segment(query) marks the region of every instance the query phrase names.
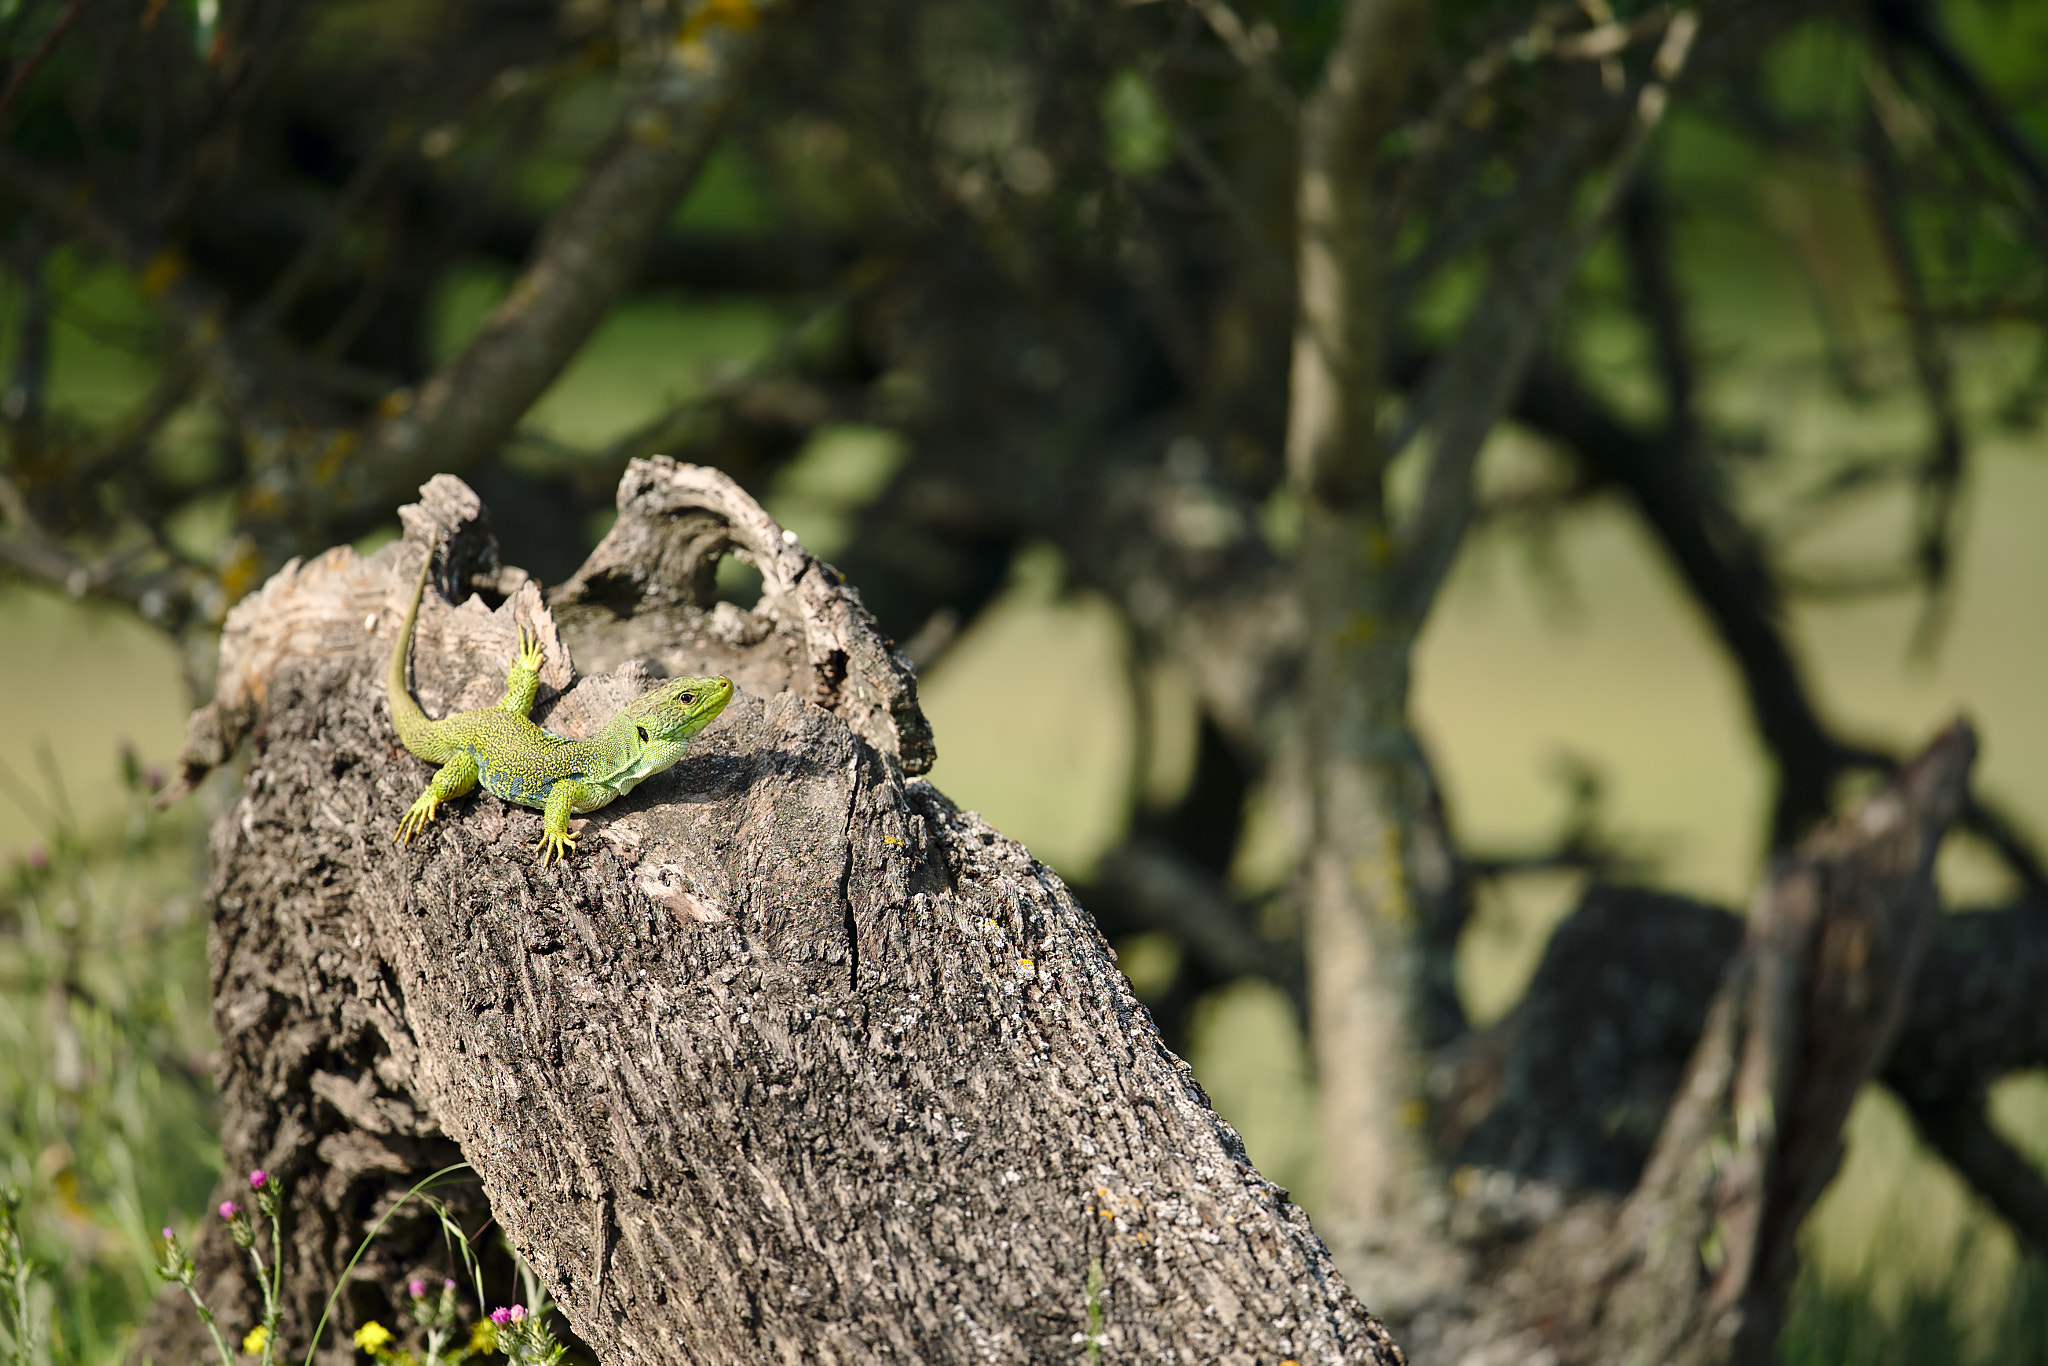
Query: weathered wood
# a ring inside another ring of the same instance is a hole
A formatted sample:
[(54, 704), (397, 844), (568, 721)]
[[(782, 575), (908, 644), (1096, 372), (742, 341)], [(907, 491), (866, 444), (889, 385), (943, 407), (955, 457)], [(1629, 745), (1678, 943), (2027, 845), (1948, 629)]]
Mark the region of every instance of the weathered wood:
[(1578, 1293), (1588, 1330), (1568, 1355), (1584, 1361), (1721, 1363), (1765, 1360), (1773, 1349), (1797, 1265), (1797, 1228), (1840, 1163), (1842, 1125), (1858, 1091), (1880, 1068), (1904, 1014), (1925, 940), (1939, 909), (1931, 871), (1943, 836), (1965, 801), (1977, 741), (1961, 722), (1943, 733), (1881, 793), (1818, 830), (1774, 870), (1752, 906), (1742, 950), (1730, 966), (1645, 1172), (1614, 1223), (1608, 1275), (1585, 1280)]
[[(1438, 1141), (1455, 1162), (1574, 1189), (1590, 1187), (1624, 1194), (1638, 1181), (1727, 967), (1744, 940), (1742, 919), (1716, 906), (1635, 888), (1595, 885), (1553, 934), (1525, 997), (1508, 1015), (1443, 1058), (1434, 1096)], [(2011, 906), (1946, 913), (1937, 920), (1881, 1079), (1906, 1103), (1926, 1138), (2033, 1249), (2048, 1254), (2048, 1181), (1986, 1123), (1984, 1106), (1995, 1081), (2048, 1064), (2048, 918), (2040, 905), (2023, 899)]]
[[(1403, 1341), (1416, 1358), (1489, 1366), (1538, 1359), (1578, 1366), (1769, 1361), (1797, 1264), (1795, 1233), (1840, 1160), (1842, 1124), (1857, 1093), (1883, 1066), (1918, 979), (1923, 947), (1940, 919), (1931, 874), (1934, 852), (1964, 801), (1976, 741), (1961, 724), (1944, 733), (1885, 790), (1821, 828), (1770, 872), (1745, 924), (1709, 907), (1639, 892), (1594, 895), (1555, 939), (1529, 995), (1498, 1030), (1477, 1037), (1439, 1070), (1438, 1136), (1473, 1162), (1452, 1177), (1443, 1231), (1468, 1257), (1467, 1278), (1403, 1325)], [(1934, 964), (1946, 995), (1971, 952), (1962, 935), (1949, 934)]]
[[(654, 672), (731, 670), (744, 689), (681, 765), (589, 819), (570, 863), (542, 869), (532, 852), (541, 816), (482, 795), (458, 804), (409, 849), (388, 838), (426, 769), (395, 746), (378, 684), (413, 571), (430, 536), (452, 552), (435, 580), (489, 588), (455, 606), (428, 594), (414, 651), (415, 689), (430, 715), (495, 698), (519, 621), (551, 630), (536, 587), (497, 565), (480, 505), (457, 480), (437, 478), (406, 517), (407, 539), (364, 560), (345, 548), (285, 570), (230, 617), (216, 704), (195, 717), (187, 781), (250, 738), (248, 778), (215, 830), (213, 974), (230, 1172), (265, 1166), (289, 1197), (287, 1346), (302, 1353), (316, 1308), (359, 1232), (405, 1186), (456, 1150), (476, 1168), (492, 1214), (557, 1295), (575, 1332), (612, 1361), (1081, 1361), (1094, 1311), (1104, 1360), (1398, 1362), (1399, 1351), (1346, 1287), (1301, 1211), (1259, 1174), (1130, 991), (1093, 924), (1052, 871), (904, 769), (931, 754), (909, 674), (843, 585), (719, 475), (647, 461), (622, 486), (620, 526), (557, 598), (580, 659), (613, 666), (573, 685), (557, 653), (543, 679), (541, 719), (570, 734), (591, 727)], [(392, 1286), (438, 1254), (435, 1230), (414, 1222), (374, 1256), (342, 1305), (341, 1329), (391, 1312)], [(730, 542), (761, 566), (767, 590), (754, 612), (708, 603), (709, 563)], [(223, 1236), (201, 1245), (202, 1279), (232, 1322), (254, 1305)], [(180, 1311), (164, 1306), (135, 1352), (180, 1361)]]
[[(642, 654), (661, 664), (679, 662), (669, 673), (724, 673), (760, 695), (789, 690), (844, 717), (858, 733), (912, 776), (928, 772), (935, 758), (931, 730), (917, 703), (914, 674), (834, 568), (809, 554), (730, 478), (716, 470), (658, 458), (633, 462), (619, 486), (617, 522), (583, 567), (550, 601), (569, 629), (589, 623), (589, 641), (578, 650), (604, 660)], [(761, 572), (764, 608), (750, 613), (713, 601), (717, 564), (729, 551)]]

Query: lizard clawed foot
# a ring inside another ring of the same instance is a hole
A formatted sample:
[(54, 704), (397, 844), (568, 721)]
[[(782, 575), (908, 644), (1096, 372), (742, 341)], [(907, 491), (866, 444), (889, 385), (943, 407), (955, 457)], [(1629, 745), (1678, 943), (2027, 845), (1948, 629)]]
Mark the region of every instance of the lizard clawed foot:
[(538, 634), (528, 627), (522, 625), (519, 629), (518, 653), (513, 667), (538, 673), (544, 662), (545, 655)]
[(578, 838), (577, 834), (565, 830), (559, 834), (552, 831), (546, 831), (535, 849), (542, 854), (541, 864), (544, 868), (552, 861), (565, 863)]
[(424, 795), (415, 802), (402, 819), (393, 837), (393, 842), (407, 844), (436, 818), (439, 803), (429, 795)]

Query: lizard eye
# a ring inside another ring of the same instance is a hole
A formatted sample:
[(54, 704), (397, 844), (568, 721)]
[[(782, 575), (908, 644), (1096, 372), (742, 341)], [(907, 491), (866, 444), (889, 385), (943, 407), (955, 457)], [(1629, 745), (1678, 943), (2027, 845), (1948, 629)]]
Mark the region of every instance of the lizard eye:
[(636, 730), (639, 740), (643, 742), (649, 742), (651, 738), (648, 728), (643, 725), (637, 725)]
[(694, 706), (697, 700), (695, 693), (685, 693), (679, 698), (680, 704), (686, 707)]

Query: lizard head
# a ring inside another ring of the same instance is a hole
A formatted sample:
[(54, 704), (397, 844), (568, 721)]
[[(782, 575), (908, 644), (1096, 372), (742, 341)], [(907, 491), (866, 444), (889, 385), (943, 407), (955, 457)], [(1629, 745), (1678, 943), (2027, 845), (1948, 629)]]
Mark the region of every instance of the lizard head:
[(627, 704), (625, 711), (631, 717), (642, 742), (687, 743), (725, 708), (734, 693), (733, 683), (725, 677), (686, 677), (672, 679)]

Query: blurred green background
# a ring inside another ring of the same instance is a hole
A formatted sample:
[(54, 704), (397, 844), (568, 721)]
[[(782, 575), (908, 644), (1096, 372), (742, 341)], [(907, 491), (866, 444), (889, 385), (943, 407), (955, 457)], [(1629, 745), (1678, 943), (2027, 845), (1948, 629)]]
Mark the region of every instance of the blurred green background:
[[(188, 705), (179, 658), (162, 636), (121, 611), (10, 583), (0, 588), (0, 852), (12, 915), (0, 937), (0, 1103), (9, 1115), (0, 1175), (60, 1197), (30, 1230), (62, 1302), (63, 1360), (108, 1360), (153, 1286), (154, 1229), (197, 1221), (216, 1172), (207, 1054), (203, 830), (226, 795), (218, 783), (162, 817), (147, 809), (148, 772), (176, 753)], [(1570, 814), (1572, 774), (1597, 772), (1604, 826), (1669, 888), (1739, 907), (1755, 884), (1768, 819), (1768, 774), (1729, 662), (1633, 513), (1601, 496), (1567, 506), (1541, 528), (1491, 522), (1469, 538), (1416, 661), (1416, 709), (1462, 841), (1486, 849), (1540, 848)], [(1883, 334), (1897, 309), (1847, 175), (1794, 154), (1771, 156), (1680, 115), (1659, 146), (1659, 168), (1697, 210), (1677, 225), (1701, 349), (1720, 357), (1705, 406), (1730, 427), (1770, 427), (1776, 457), (1737, 483), (1743, 508), (1765, 525), (1793, 512), (1789, 490), (1843, 451), (1913, 446), (1927, 421), (1901, 362), (1879, 355), (1870, 394), (1852, 403), (1829, 386), (1810, 263), (1825, 258), (1837, 322)], [(1118, 841), (1141, 805), (1168, 806), (1191, 778), (1197, 721), (1187, 685), (1167, 668), (1137, 668), (1114, 609), (1068, 584), (1058, 551), (1041, 544), (1017, 556), (1001, 595), (919, 680), (941, 757), (931, 781), (1077, 881)], [(1909, 593), (1861, 601), (1794, 600), (1788, 625), (1827, 716), (1849, 733), (1907, 749), (1961, 712), (1984, 736), (1981, 783), (2035, 833), (2048, 829), (2048, 445), (2039, 428), (1987, 419), (1976, 430), (1949, 606), (1933, 644), (1917, 647), (1925, 604)], [(1910, 1351), (1996, 1353), (2040, 1329), (2041, 1274), (1945, 1168), (1922, 1154), (1899, 1107), (1873, 1092), (1852, 1118), (1849, 1161), (1807, 1228), (1812, 1257), (1794, 1333), (1816, 1360), (1908, 1359)], [(798, 314), (779, 305), (670, 297), (620, 306), (531, 415), (530, 429), (583, 448), (598, 447), (767, 352)], [(1317, 1208), (1312, 1079), (1291, 1009), (1274, 988), (1243, 981), (1203, 1001), (1191, 1042), (1195, 1070), (1263, 1170)], [(112, 270), (59, 253), (49, 402), (85, 420), (108, 420), (140, 399), (155, 373), (122, 339), (151, 316), (131, 282)], [(898, 438), (875, 427), (828, 425), (761, 491), (771, 512), (830, 559), (904, 458)], [(1511, 1006), (1582, 880), (1565, 873), (1488, 883), (1459, 960), (1460, 991), (1482, 1023)], [(1570, 344), (1622, 405), (1650, 411), (1641, 336), (1622, 319), (1616, 263), (1601, 249), (1575, 288)], [(1907, 538), (1911, 491), (1894, 482), (1786, 539), (1795, 565), (1882, 561)], [(1957, 348), (1962, 402), (1987, 415), (2038, 362), (2026, 333), (1985, 328)], [(1980, 59), (2038, 70), (2048, 49), (2038, 11), (1991, 4), (1954, 11)], [(759, 224), (765, 202), (744, 156), (723, 152), (678, 221), (703, 226)], [(510, 273), (477, 267), (446, 284), (433, 304), (435, 352), (451, 355), (508, 287)], [(1291, 866), (1290, 830), (1255, 800), (1232, 878), (1241, 891), (1268, 891)], [(1554, 479), (1560, 455), (1511, 426), (1486, 449), (1481, 482), (1496, 494)], [(2048, 1077), (2006, 1082), (1995, 1109), (2005, 1135), (2048, 1163)], [(196, 500), (175, 530), (195, 559), (213, 559), (231, 530), (229, 502)], [(2006, 894), (1990, 864), (1957, 850), (1939, 870), (1951, 902)], [(1139, 993), (1158, 991), (1172, 946), (1144, 935), (1118, 945)], [(204, 462), (209, 430), (196, 410), (152, 458)], [(11, 337), (16, 297), (0, 300), (0, 336)]]
[[(1623, 509), (1597, 503), (1564, 516), (1538, 566), (1525, 536), (1484, 530), (1467, 545), (1417, 661), (1417, 707), (1463, 838), (1486, 847), (1535, 847), (1560, 824), (1569, 800), (1560, 774), (1575, 761), (1600, 771), (1611, 830), (1652, 860), (1660, 884), (1737, 907), (1753, 888), (1767, 814), (1766, 776), (1732, 671), (1662, 558)], [(1169, 673), (1149, 677), (1150, 743), (1138, 744), (1128, 651), (1114, 612), (1086, 595), (1064, 592), (1058, 554), (1046, 546), (1021, 558), (1001, 599), (919, 682), (942, 756), (931, 780), (1065, 873), (1082, 876), (1123, 834), (1134, 798), (1166, 801), (1190, 775), (1194, 714), (1183, 684)], [(1915, 601), (1799, 605), (1791, 627), (1829, 714), (1861, 732), (1907, 747), (1961, 712), (1984, 733), (1983, 783), (2037, 829), (2048, 828), (2048, 450), (2028, 432), (1985, 440), (1972, 472), (1953, 614), (1935, 651), (1914, 653)], [(0, 637), (11, 665), (0, 675), (0, 754), (11, 799), (0, 810), (0, 846), (17, 870), (53, 840), (50, 820), (65, 811), (87, 836), (146, 822), (117, 762), (124, 744), (155, 766), (176, 754), (186, 713), (177, 657), (160, 635), (116, 610), (15, 586), (0, 591)], [(1844, 1285), (1869, 1281), (1887, 1309), (1963, 1280), (1979, 1314), (2000, 1303), (2016, 1257), (2010, 1237), (1940, 1164), (1922, 1156), (1897, 1106), (1873, 1093), (1854, 1115), (1850, 1161), (1813, 1221), (1818, 1271)], [(546, 424), (601, 442), (775, 335), (776, 321), (742, 308), (678, 305), (622, 310), (540, 405)], [(1289, 1007), (1272, 987), (1238, 983), (1205, 1003), (1192, 1054), (1198, 1074), (1262, 1167), (1314, 1209), (1317, 1176), (1310, 1071)], [(1461, 962), (1460, 988), (1476, 1018), (1493, 1019), (1515, 999), (1581, 879), (1561, 874), (1489, 885)], [(831, 432), (779, 477), (767, 506), (822, 554), (833, 554), (861, 500), (877, 494), (895, 456), (886, 435), (846, 428)], [(133, 970), (163, 973), (165, 1023), (185, 1050), (204, 1050), (203, 938), (185, 926)], [(1805, 438), (1828, 450), (1856, 430), (1919, 422), (1908, 394), (1850, 412), (1803, 384), (1787, 385)], [(1783, 337), (1784, 355), (1755, 357), (1750, 384), (1716, 397), (1735, 407), (1773, 404), (1781, 364), (1811, 364), (1816, 343), (1795, 295), (1789, 307), (1741, 326)], [(60, 333), (59, 373), (78, 402), (118, 403), (145, 380), (83, 334)], [(1897, 540), (1904, 498), (1845, 517), (1814, 553), (1876, 556)], [(2048, 1079), (2015, 1080), (1999, 1100), (2007, 1135), (2048, 1161)], [(1511, 428), (1487, 449), (1484, 478), (1506, 485), (1553, 456)], [(187, 848), (149, 870), (179, 888), (162, 905), (196, 918), (197, 857)], [(1940, 868), (1950, 897), (1976, 901), (2000, 890), (1985, 866), (1952, 854)], [(445, 303), (448, 346), (481, 314), (492, 282), (473, 280)], [(1286, 850), (1251, 837), (1234, 873), (1250, 889), (1286, 866)], [(153, 1229), (173, 1192), (190, 1219), (207, 1184), (189, 1180), (132, 1215)], [(144, 1113), (123, 1141), (153, 1146), (163, 1122)], [(99, 947), (115, 951), (127, 929), (113, 907)], [(1140, 987), (1152, 943), (1123, 945)], [(154, 882), (104, 893), (148, 907)], [(12, 1057), (30, 1060), (28, 1024), (14, 1020)], [(189, 838), (199, 821), (191, 801), (169, 819)], [(45, 1008), (8, 991), (10, 1012)], [(1992, 354), (1980, 364), (2011, 367), (2026, 358)]]

